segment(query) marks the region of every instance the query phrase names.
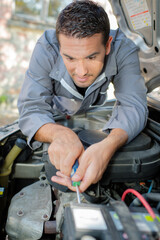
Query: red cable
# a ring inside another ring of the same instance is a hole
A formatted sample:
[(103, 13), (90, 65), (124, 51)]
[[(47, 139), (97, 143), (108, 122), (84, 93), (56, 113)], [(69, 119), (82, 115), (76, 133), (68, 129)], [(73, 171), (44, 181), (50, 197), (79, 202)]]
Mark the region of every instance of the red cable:
[(126, 194), (131, 193), (135, 195), (141, 202), (147, 210), (149, 214), (150, 214), (153, 219), (157, 218), (156, 217), (155, 213), (154, 212), (148, 203), (140, 193), (133, 189), (127, 189), (123, 194), (121, 200), (124, 201)]

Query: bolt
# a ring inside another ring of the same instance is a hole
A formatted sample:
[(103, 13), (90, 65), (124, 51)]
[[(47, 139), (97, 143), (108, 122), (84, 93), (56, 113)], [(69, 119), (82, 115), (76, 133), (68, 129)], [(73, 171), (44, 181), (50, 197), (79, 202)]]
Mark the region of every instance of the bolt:
[(45, 184), (43, 183), (40, 184), (41, 187), (45, 187)]
[(20, 209), (17, 213), (18, 216), (20, 217), (24, 215), (24, 212), (21, 210)]
[(20, 192), (19, 196), (20, 194), (20, 197), (22, 197), (24, 196), (24, 192)]
[(47, 220), (49, 218), (47, 214), (44, 214), (43, 217), (44, 220)]
[(42, 175), (41, 180), (45, 181), (47, 179), (45, 178), (47, 177), (43, 176)]
[(47, 187), (49, 185), (46, 183), (40, 183), (40, 187)]

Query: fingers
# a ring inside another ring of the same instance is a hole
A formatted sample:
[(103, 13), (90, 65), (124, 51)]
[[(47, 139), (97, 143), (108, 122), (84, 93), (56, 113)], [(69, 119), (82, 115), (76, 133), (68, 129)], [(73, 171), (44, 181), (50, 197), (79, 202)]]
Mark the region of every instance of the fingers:
[[(58, 176), (53, 176), (51, 179), (52, 181), (67, 187), (71, 190), (74, 191), (76, 191), (76, 187), (73, 187), (72, 185), (72, 181), (70, 177), (66, 176), (59, 171), (55, 174)], [(92, 183), (92, 178), (85, 176), (83, 180), (81, 182), (79, 189), (80, 192), (84, 192)], [(79, 181), (78, 178), (77, 181)]]
[(92, 183), (93, 185), (94, 177), (94, 176), (91, 172), (90, 174), (90, 170), (87, 169), (87, 170), (82, 180), (79, 188), (80, 192), (84, 192)]
[(64, 161), (60, 160), (60, 169), (61, 173), (65, 175), (70, 176), (72, 169), (73, 166), (76, 160), (79, 156), (79, 154), (82, 154), (80, 153), (71, 152), (65, 157), (66, 158), (62, 160)]
[(91, 159), (87, 156), (86, 152), (84, 152), (79, 159), (79, 167), (78, 167), (76, 172), (73, 176), (71, 180), (76, 182), (81, 181), (81, 183), (79, 188), (80, 192), (83, 192), (93, 183), (94, 179), (94, 175), (92, 174), (92, 170), (93, 170), (91, 166), (90, 166), (92, 162)]
[[(84, 147), (76, 135), (76, 138), (74, 133), (72, 138), (72, 135), (71, 137), (72, 141), (66, 140), (64, 136), (64, 140), (63, 138), (64, 142), (62, 141), (62, 137), (61, 135), (61, 139), (56, 140), (50, 144), (49, 149), (48, 147), (48, 152), (50, 160), (51, 163), (66, 176), (70, 176), (71, 170), (73, 165), (77, 158), (81, 155), (84, 150)], [(74, 140), (73, 138), (75, 137), (75, 141), (72, 140)]]
[(67, 187), (71, 190), (74, 191), (76, 191), (76, 187), (73, 187), (71, 182), (71, 178), (63, 174), (59, 171), (57, 171), (56, 175), (58, 176), (53, 176), (51, 179), (52, 181)]
[(72, 178), (72, 181), (79, 181), (83, 179), (81, 178), (83, 178), (88, 167), (90, 163), (90, 162), (87, 156), (85, 151), (83, 151), (83, 152), (79, 158), (78, 160), (79, 164), (78, 168), (77, 168), (76, 172)]
[(101, 178), (106, 168), (107, 164), (103, 160), (102, 156), (97, 158), (97, 151), (99, 150), (99, 146), (95, 145), (93, 145), (87, 149), (80, 158), (79, 162), (79, 166), (77, 170), (75, 175), (72, 178), (73, 181), (77, 181), (81, 180), (80, 189), (81, 192), (84, 192), (90, 185), (98, 182)]
[[(99, 151), (101, 144), (94, 144), (84, 151), (83, 147), (77, 151), (74, 150), (73, 152), (70, 151), (64, 154), (62, 147), (61, 150), (62, 151), (60, 155), (57, 154), (54, 158), (54, 164), (59, 168), (60, 172), (57, 173), (57, 176), (52, 177), (52, 181), (68, 187), (70, 189), (74, 191), (75, 191), (75, 187), (72, 186), (71, 181), (78, 182), (76, 181), (81, 181), (80, 188), (79, 186), (80, 192), (84, 192), (90, 185), (95, 183), (100, 180), (106, 168), (109, 161), (109, 159), (105, 157), (104, 151)], [(79, 156), (79, 168), (78, 166), (76, 173), (73, 175), (72, 180), (70, 177), (72, 167), (75, 161)], [(98, 159), (97, 156), (97, 152), (99, 152)], [(71, 146), (70, 144), (70, 148), (71, 150)]]

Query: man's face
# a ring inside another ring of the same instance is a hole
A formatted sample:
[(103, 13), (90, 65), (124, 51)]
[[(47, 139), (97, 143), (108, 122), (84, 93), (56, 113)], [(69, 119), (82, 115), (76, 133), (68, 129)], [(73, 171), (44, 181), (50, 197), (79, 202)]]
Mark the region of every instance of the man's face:
[(112, 39), (112, 37), (110, 37), (106, 45), (104, 47), (102, 33), (98, 33), (90, 37), (80, 39), (73, 37), (69, 37), (63, 34), (59, 35), (60, 48), (60, 52), (62, 56), (63, 60), (68, 72), (72, 78), (74, 82), (78, 87), (85, 88), (89, 86), (94, 82), (101, 72), (104, 64), (105, 55), (108, 55), (110, 51), (110, 47)]

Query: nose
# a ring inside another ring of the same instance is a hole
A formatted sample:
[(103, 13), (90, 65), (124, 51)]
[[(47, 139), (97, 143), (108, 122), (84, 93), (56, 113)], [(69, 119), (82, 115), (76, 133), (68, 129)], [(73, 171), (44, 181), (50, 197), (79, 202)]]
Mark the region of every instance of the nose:
[(83, 77), (83, 76), (87, 75), (88, 71), (87, 67), (84, 61), (78, 61), (76, 65), (75, 72), (75, 74), (79, 76), (79, 77)]

